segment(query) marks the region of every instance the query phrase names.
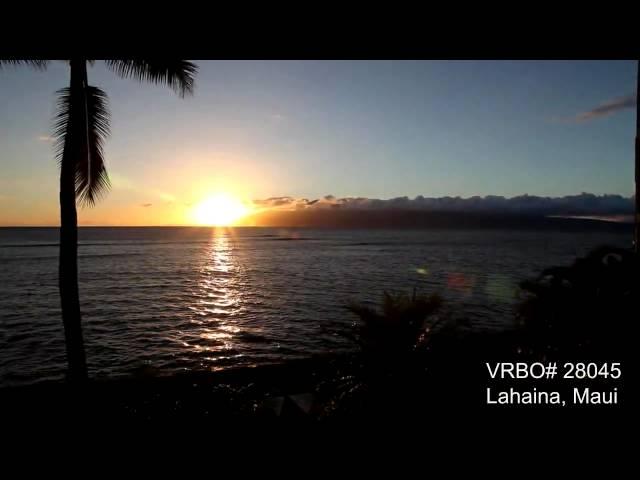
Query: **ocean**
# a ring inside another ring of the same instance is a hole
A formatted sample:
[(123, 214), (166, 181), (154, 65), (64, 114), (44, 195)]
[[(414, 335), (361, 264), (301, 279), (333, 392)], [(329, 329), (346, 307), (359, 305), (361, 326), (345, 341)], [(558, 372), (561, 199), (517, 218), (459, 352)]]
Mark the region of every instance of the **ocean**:
[[(97, 227), (79, 229), (79, 285), (89, 372), (93, 378), (127, 375), (145, 367), (166, 374), (187, 370), (214, 370), (243, 365), (260, 365), (322, 353), (350, 351), (355, 347), (344, 335), (356, 318), (343, 307), (351, 300), (378, 303), (384, 291), (440, 293), (464, 329), (501, 329), (513, 327), (518, 282), (539, 273), (545, 267), (569, 263), (590, 249), (603, 244), (630, 247), (631, 232), (503, 230), (376, 230), (318, 229), (165, 227), (161, 228)], [(58, 228), (0, 228), (0, 387), (64, 378), (66, 362), (57, 283)]]

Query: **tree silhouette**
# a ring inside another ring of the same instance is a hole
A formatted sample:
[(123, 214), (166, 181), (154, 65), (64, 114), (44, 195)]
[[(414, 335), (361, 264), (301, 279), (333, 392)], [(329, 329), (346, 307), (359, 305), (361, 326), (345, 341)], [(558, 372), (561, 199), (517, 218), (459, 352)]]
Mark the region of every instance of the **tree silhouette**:
[[(88, 377), (82, 330), (78, 286), (77, 251), (77, 216), (76, 201), (82, 206), (92, 206), (108, 190), (110, 185), (104, 159), (103, 145), (109, 133), (109, 115), (106, 93), (99, 88), (88, 85), (87, 64), (92, 65), (96, 60), (80, 59), (67, 60), (70, 70), (70, 86), (58, 91), (58, 107), (54, 124), (54, 135), (56, 143), (56, 155), (60, 169), (60, 231), (59, 286), (67, 355), (69, 382), (84, 383)], [(185, 60), (104, 60), (106, 66), (120, 76), (168, 86), (182, 97), (193, 93), (194, 79), (198, 66)], [(0, 60), (0, 67), (25, 65), (41, 70), (46, 69), (50, 60), (23, 60)]]

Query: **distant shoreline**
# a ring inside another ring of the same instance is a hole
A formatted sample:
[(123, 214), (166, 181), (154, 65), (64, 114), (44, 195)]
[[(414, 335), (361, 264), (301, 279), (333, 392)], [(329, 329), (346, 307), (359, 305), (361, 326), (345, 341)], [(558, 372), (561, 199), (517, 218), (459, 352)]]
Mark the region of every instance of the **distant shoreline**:
[[(267, 213), (254, 217), (255, 224), (246, 224), (223, 227), (196, 225), (80, 225), (79, 229), (128, 228), (139, 228), (143, 229), (158, 228), (224, 229), (277, 228), (325, 229), (418, 230), (476, 230), (491, 229), (523, 230), (574, 231), (590, 230), (620, 232), (632, 232), (634, 224), (623, 219), (603, 218), (602, 216), (585, 214), (549, 215), (545, 216), (507, 213), (491, 214), (472, 212), (419, 212), (407, 210), (370, 211), (360, 210), (317, 210), (311, 211)], [(58, 229), (59, 225), (2, 225), (0, 229)]]

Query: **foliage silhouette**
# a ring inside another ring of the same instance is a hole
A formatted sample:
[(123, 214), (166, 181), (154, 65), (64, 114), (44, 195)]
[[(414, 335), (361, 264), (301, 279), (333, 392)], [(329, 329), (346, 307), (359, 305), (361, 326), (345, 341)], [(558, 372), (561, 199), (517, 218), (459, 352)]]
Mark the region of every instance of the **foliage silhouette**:
[(518, 307), (517, 312), (525, 339), (529, 346), (540, 353), (571, 356), (576, 354), (605, 355), (612, 353), (621, 354), (637, 319), (635, 313), (640, 291), (640, 262), (638, 256), (630, 250), (607, 246), (603, 246), (593, 250), (585, 257), (576, 259), (572, 265), (563, 267), (554, 267), (544, 270), (538, 278), (521, 282), (524, 297)]
[(411, 297), (403, 293), (396, 294), (384, 292), (380, 311), (363, 304), (352, 302), (344, 307), (357, 316), (359, 321), (354, 324), (354, 331), (351, 337), (360, 347), (365, 368), (370, 371), (370, 376), (393, 374), (399, 370), (410, 367), (415, 357), (428, 342), (431, 334), (441, 320), (434, 320), (434, 316), (442, 307), (442, 299), (437, 293), (428, 296), (416, 295), (415, 289)]

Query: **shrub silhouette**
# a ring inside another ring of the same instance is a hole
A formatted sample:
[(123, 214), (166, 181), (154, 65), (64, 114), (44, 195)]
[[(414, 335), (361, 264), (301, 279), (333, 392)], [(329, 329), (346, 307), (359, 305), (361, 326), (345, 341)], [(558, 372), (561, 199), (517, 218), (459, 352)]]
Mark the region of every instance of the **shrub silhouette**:
[(518, 307), (518, 315), (527, 341), (540, 351), (572, 354), (578, 352), (595, 354), (621, 350), (637, 320), (634, 314), (639, 296), (640, 264), (638, 256), (630, 250), (607, 246), (603, 246), (593, 250), (585, 257), (576, 259), (571, 266), (547, 268), (537, 279), (523, 281), (520, 285), (525, 297)]
[(405, 294), (395, 294), (384, 292), (381, 313), (365, 304), (351, 303), (345, 307), (357, 316), (360, 322), (355, 325), (356, 329), (354, 337), (365, 355), (379, 357), (386, 361), (396, 358), (401, 358), (413, 352), (423, 344), (428, 339), (428, 335), (437, 324), (429, 321), (442, 305), (442, 298), (436, 294), (428, 296), (417, 296), (415, 291), (411, 297)]

